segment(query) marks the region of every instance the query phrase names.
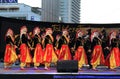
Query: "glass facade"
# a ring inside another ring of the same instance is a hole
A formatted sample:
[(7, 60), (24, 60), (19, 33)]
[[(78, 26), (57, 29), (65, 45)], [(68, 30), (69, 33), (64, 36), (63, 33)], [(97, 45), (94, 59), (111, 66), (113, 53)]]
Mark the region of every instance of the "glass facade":
[(58, 16), (59, 12), (58, 14), (59, 10), (58, 12), (59, 8), (58, 10), (59, 2), (59, 0), (42, 0), (42, 14), (41, 18), (42, 16), (42, 21), (53, 22), (58, 22), (59, 18), (59, 14)]
[(79, 23), (80, 21), (80, 0), (59, 0), (60, 2), (60, 9), (59, 14), (63, 21), (63, 22), (70, 23)]
[(42, 21), (54, 22), (58, 22), (71, 23), (80, 23), (80, 0), (42, 0)]

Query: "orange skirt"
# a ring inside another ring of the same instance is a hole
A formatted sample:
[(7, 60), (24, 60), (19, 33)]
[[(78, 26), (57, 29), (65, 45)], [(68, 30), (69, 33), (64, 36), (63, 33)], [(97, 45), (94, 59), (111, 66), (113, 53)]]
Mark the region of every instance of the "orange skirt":
[(85, 55), (85, 51), (83, 47), (84, 46), (79, 46), (77, 50), (75, 52), (74, 60), (76, 60), (80, 61), (81, 64), (84, 60), (84, 63), (82, 64), (87, 64), (88, 63), (86, 53)]
[(4, 58), (4, 62), (7, 63), (14, 63), (17, 59), (18, 58), (15, 51), (15, 48), (9, 44), (6, 45), (6, 46)]
[(23, 63), (31, 63), (32, 62), (32, 58), (30, 54), (30, 51), (27, 45), (25, 44), (21, 44), (20, 49), (20, 61)]
[[(57, 55), (56, 55), (52, 44), (48, 44), (47, 43), (46, 48), (44, 52), (44, 58), (43, 59), (44, 63), (50, 63), (56, 61), (57, 61)], [(53, 58), (54, 60), (52, 60)], [(55, 58), (56, 59), (54, 59), (54, 58)]]
[(37, 44), (34, 52), (33, 62), (36, 63), (42, 63), (43, 61), (43, 52), (42, 48), (40, 44)]
[(96, 45), (94, 48), (92, 55), (91, 64), (94, 65), (104, 64), (105, 63), (104, 56), (103, 54), (101, 45)]
[(60, 48), (60, 53), (58, 57), (59, 57), (59, 60), (71, 60), (71, 55), (70, 50), (68, 46), (69, 45), (62, 45), (61, 50)]
[(120, 57), (119, 48), (115, 47), (111, 50), (111, 51), (109, 55), (107, 56), (105, 64), (106, 65), (110, 68), (113, 69), (119, 66), (120, 66)]

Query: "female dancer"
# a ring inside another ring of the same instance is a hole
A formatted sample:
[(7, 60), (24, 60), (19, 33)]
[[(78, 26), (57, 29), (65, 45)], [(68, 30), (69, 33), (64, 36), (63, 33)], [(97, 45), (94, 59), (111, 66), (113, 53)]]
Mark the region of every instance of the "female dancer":
[(71, 55), (69, 45), (68, 47), (69, 41), (68, 33), (67, 29), (64, 29), (61, 37), (59, 40), (59, 42), (61, 45), (60, 53), (58, 57), (60, 61), (61, 60), (71, 60)]
[(19, 42), (20, 46), (20, 59), (21, 65), (20, 63), (21, 70), (24, 70), (24, 68), (27, 64), (27, 66), (30, 65), (31, 61), (32, 63), (32, 57), (31, 57), (29, 48), (31, 47), (29, 43), (29, 36), (27, 34), (27, 27), (26, 26), (22, 26), (20, 32), (20, 38)]
[(84, 47), (83, 34), (79, 29), (76, 34), (76, 36), (75, 49), (76, 50), (75, 53), (74, 60), (78, 60), (78, 67), (80, 71), (82, 66), (83, 65), (87, 64), (87, 57), (85, 52)]
[(42, 44), (42, 40), (39, 34), (40, 34), (40, 28), (39, 27), (35, 27), (33, 31), (33, 37), (32, 42), (32, 46), (34, 49), (34, 54), (33, 58), (34, 68), (37, 69), (39, 69), (36, 67), (40, 65), (41, 62), (42, 64), (43, 58), (43, 52), (41, 44)]
[(109, 55), (107, 56), (105, 64), (112, 70), (115, 68), (120, 66), (120, 56), (119, 49), (118, 40), (120, 40), (116, 38), (116, 32), (114, 31), (110, 33), (110, 43), (111, 51)]
[(5, 38), (6, 42), (6, 46), (4, 58), (4, 68), (7, 69), (16, 61), (18, 57), (17, 57), (15, 49), (17, 47), (14, 45), (14, 41), (13, 30), (9, 28), (6, 34)]
[(56, 35), (55, 43), (54, 47), (55, 45), (54, 49), (55, 47), (55, 53), (57, 54), (57, 58), (60, 52), (61, 44), (59, 44), (60, 37), (59, 33), (58, 35)]
[(50, 66), (51, 61), (52, 62), (56, 64), (57, 60), (57, 56), (54, 50), (53, 45), (54, 39), (52, 35), (52, 29), (51, 28), (47, 28), (46, 31), (46, 35), (42, 42), (44, 47), (45, 47), (44, 53), (44, 57), (43, 60), (45, 64), (45, 69), (48, 70)]
[(91, 63), (93, 70), (96, 70), (97, 65), (104, 64), (105, 60), (104, 61), (104, 56), (102, 51), (101, 42), (102, 42), (100, 38), (99, 37), (99, 33), (96, 31), (94, 31), (91, 36), (92, 46), (93, 50), (92, 55)]

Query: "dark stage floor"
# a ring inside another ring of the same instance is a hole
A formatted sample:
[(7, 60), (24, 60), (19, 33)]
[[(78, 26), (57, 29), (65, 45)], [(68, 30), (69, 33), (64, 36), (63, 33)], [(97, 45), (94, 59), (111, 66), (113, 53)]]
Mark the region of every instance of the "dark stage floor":
[(51, 69), (49, 70), (44, 70), (44, 68), (43, 67), (39, 67), (39, 69), (38, 70), (34, 70), (34, 68), (30, 67), (32, 68), (27, 68), (24, 70), (20, 70), (19, 65), (13, 65), (11, 69), (7, 70), (4, 70), (3, 65), (3, 63), (0, 63), (0, 79), (90, 79), (88, 78), (93, 79), (112, 79), (110, 78), (115, 79), (120, 79), (120, 68), (118, 68), (113, 71), (112, 71), (108, 69), (104, 66), (98, 66), (98, 71), (95, 71), (91, 69), (86, 68), (88, 67), (83, 67), (82, 70), (79, 71), (74, 73), (72, 72), (67, 72), (61, 73), (57, 72), (57, 71), (56, 67), (51, 67)]

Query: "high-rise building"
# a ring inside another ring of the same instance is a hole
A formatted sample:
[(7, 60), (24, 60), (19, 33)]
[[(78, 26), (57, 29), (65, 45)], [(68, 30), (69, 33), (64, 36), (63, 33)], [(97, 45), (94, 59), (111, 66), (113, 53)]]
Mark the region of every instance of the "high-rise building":
[(41, 18), (42, 16), (42, 21), (57, 22), (72, 23), (80, 23), (80, 0), (42, 0), (42, 14)]
[(60, 2), (59, 16), (60, 16), (63, 22), (74, 23), (79, 23), (80, 19), (80, 0), (59, 0)]
[(42, 21), (53, 22), (58, 22), (59, 14), (59, 8), (58, 10), (59, 6), (58, 3), (59, 5), (59, 0), (42, 0), (42, 17), (41, 15)]

